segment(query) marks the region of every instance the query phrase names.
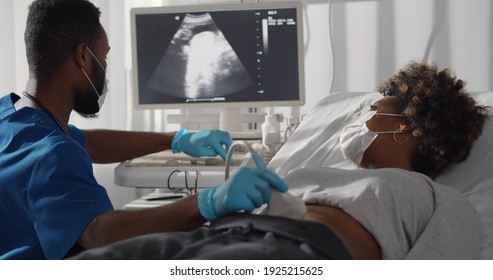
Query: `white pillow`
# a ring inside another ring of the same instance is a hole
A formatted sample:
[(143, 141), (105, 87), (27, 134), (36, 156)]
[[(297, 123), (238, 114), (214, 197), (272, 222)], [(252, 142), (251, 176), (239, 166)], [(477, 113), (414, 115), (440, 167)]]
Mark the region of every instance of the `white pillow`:
[(364, 109), (369, 109), (371, 104), (382, 98), (381, 93), (344, 92), (328, 94), (320, 100), (287, 141), (270, 162), (269, 167), (273, 169), (283, 178), (292, 171), (302, 167), (312, 167), (323, 166), (340, 168), (345, 169), (355, 169), (354, 165), (344, 160), (341, 150), (339, 148), (339, 134), (343, 126)]
[[(453, 187), (460, 191), (467, 196), (480, 215), (483, 223), (483, 236), (481, 256), (482, 259), (493, 259), (493, 148), (493, 119), (491, 116), (484, 126), (482, 134), (473, 146), (470, 155), (467, 160), (459, 164), (452, 166), (440, 174), (436, 179), (437, 182)], [(493, 106), (493, 92), (484, 92), (482, 93), (474, 93), (470, 94), (482, 105)]]
[[(342, 127), (364, 108), (368, 107), (383, 96), (379, 93), (340, 92), (329, 94), (321, 99), (289, 139), (270, 162), (269, 167), (274, 170), (282, 177), (299, 168), (313, 166), (323, 166), (347, 169), (355, 169), (354, 165), (344, 160), (339, 147), (339, 134)], [(450, 186), (462, 192), (473, 204), (481, 217), (484, 226), (481, 255), (481, 259), (493, 259), (493, 151), (492, 147), (493, 139), (493, 119), (489, 119), (486, 123), (481, 136), (473, 146), (471, 153), (466, 161), (450, 167), (444, 171), (436, 178), (437, 182)], [(493, 92), (471, 93), (480, 105), (493, 106)]]

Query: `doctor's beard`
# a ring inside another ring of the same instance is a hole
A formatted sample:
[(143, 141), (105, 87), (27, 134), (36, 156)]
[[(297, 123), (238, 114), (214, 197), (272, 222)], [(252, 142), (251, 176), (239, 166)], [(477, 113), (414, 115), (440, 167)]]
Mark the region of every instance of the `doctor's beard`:
[[(88, 91), (78, 93), (75, 98), (74, 111), (84, 118), (97, 118), (100, 110), (98, 103), (98, 99), (95, 92), (93, 88), (89, 85)], [(103, 70), (97, 64), (93, 64), (93, 73), (95, 73), (96, 79), (93, 81), (100, 81), (98, 82), (93, 82), (99, 95), (102, 91), (104, 87), (105, 78), (105, 74)]]

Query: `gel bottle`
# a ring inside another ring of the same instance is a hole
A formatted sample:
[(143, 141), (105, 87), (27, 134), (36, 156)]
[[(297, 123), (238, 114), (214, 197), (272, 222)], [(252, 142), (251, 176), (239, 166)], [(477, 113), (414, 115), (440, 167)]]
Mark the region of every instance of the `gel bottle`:
[(277, 116), (273, 114), (273, 108), (267, 108), (267, 114), (265, 117), (265, 121), (262, 125), (262, 141), (263, 145), (269, 148), (269, 152), (272, 157), (276, 153), (278, 145), (280, 145), (281, 141), (280, 124), (277, 119)]

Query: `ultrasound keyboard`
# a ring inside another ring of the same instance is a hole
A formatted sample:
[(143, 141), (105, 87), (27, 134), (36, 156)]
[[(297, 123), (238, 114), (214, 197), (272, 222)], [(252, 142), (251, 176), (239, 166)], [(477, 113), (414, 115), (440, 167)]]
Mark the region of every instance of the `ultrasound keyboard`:
[[(215, 166), (225, 168), (225, 162), (220, 156), (214, 157), (192, 157), (184, 153), (175, 153), (175, 154), (170, 151), (165, 151), (163, 152), (157, 153), (134, 159), (125, 162), (125, 166), (130, 167), (160, 166), (165, 167), (174, 167), (189, 168), (187, 167), (195, 168), (203, 166), (213, 167)], [(235, 152), (232, 157), (233, 161), (230, 165), (233, 166), (240, 166), (242, 162), (245, 157), (246, 153), (240, 152)]]

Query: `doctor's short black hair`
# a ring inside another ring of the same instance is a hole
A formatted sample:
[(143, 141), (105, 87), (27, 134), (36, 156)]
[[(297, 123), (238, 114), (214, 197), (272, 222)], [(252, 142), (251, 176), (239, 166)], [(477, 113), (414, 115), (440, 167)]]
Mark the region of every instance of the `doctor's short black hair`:
[(447, 166), (463, 161), (468, 157), (473, 143), (482, 133), (483, 126), (488, 116), (489, 107), (481, 106), (464, 90), (465, 82), (459, 79), (448, 69), (438, 70), (436, 64), (412, 61), (386, 80), (377, 90), (385, 96), (396, 96), (396, 105), (400, 113), (406, 116), (407, 122), (411, 127), (413, 136), (422, 138), (412, 161), (414, 171), (434, 177)]
[(77, 45), (81, 43), (87, 43), (90, 48), (101, 34), (103, 28), (99, 20), (100, 12), (92, 3), (87, 0), (36, 0), (30, 5), (24, 37), (26, 46), (26, 54), (30, 73), (36, 75), (36, 77), (50, 78), (51, 76), (66, 58), (73, 53)]

